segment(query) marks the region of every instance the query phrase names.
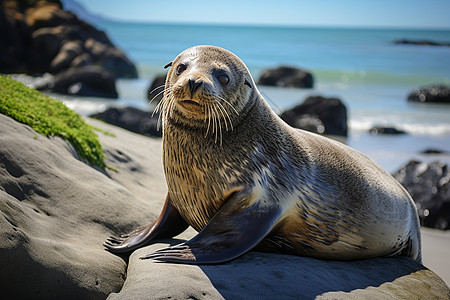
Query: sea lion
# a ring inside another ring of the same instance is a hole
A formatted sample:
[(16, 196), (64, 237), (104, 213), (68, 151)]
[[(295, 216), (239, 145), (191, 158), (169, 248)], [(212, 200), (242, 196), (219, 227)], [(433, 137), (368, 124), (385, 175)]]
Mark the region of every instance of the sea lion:
[(233, 53), (215, 46), (197, 46), (184, 51), (165, 67), (171, 67), (168, 73), (163, 98), (158, 107), (162, 112), (163, 140), (163, 163), (168, 189), (165, 205), (159, 218), (151, 224), (121, 237), (108, 239), (105, 245), (112, 253), (128, 252), (152, 242), (156, 239), (175, 236), (191, 226), (199, 232), (194, 238), (181, 244), (165, 248), (144, 257), (162, 261), (199, 264), (221, 263), (234, 259), (252, 249), (334, 260), (352, 260), (386, 256), (404, 255), (421, 262), (421, 247), (418, 215), (412, 199), (398, 182), (373, 161), (355, 150), (331, 139), (290, 127), (275, 114), (260, 94), (245, 64)]

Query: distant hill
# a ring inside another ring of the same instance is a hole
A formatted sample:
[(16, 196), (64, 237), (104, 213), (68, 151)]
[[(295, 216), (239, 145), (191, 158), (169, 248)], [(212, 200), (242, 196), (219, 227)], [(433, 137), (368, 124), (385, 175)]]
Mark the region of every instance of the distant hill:
[(89, 23), (94, 24), (95, 24), (102, 21), (112, 21), (112, 20), (108, 18), (98, 14), (92, 13), (81, 4), (75, 0), (60, 0), (63, 5), (64, 10), (66, 10), (72, 12), (76, 14), (78, 18)]

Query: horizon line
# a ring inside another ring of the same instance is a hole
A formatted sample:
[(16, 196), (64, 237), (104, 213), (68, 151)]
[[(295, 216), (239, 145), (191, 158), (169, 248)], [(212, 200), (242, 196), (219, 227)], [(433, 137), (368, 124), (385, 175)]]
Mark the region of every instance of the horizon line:
[(102, 21), (120, 23), (145, 24), (146, 25), (174, 25), (209, 26), (232, 27), (258, 27), (265, 28), (263, 27), (282, 28), (299, 28), (322, 29), (350, 29), (373, 30), (403, 30), (426, 31), (450, 31), (450, 27), (442, 27), (426, 26), (418, 27), (402, 25), (372, 25), (338, 24), (294, 24), (272, 23), (248, 22), (229, 22), (193, 21), (171, 21), (157, 20), (153, 21), (149, 20), (135, 20), (115, 18), (100, 16), (97, 21)]

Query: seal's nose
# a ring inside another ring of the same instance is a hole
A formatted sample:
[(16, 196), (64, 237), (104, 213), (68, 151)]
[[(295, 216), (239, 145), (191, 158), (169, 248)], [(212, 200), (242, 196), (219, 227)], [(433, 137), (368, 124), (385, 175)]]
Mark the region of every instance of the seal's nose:
[(203, 84), (203, 81), (199, 80), (196, 80), (191, 78), (190, 80), (189, 78), (189, 87), (191, 92), (191, 96), (193, 96), (194, 92)]

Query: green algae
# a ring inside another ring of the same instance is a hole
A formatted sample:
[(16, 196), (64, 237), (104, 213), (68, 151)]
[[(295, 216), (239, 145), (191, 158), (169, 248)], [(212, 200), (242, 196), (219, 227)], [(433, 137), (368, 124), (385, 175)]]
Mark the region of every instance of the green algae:
[(86, 123), (82, 117), (67, 107), (60, 101), (54, 99), (22, 84), (9, 77), (0, 75), (0, 113), (10, 117), (21, 123), (29, 125), (37, 132), (46, 136), (58, 136), (70, 142), (77, 152), (80, 157), (90, 163), (103, 169), (106, 167), (104, 160), (104, 153), (94, 127)]

